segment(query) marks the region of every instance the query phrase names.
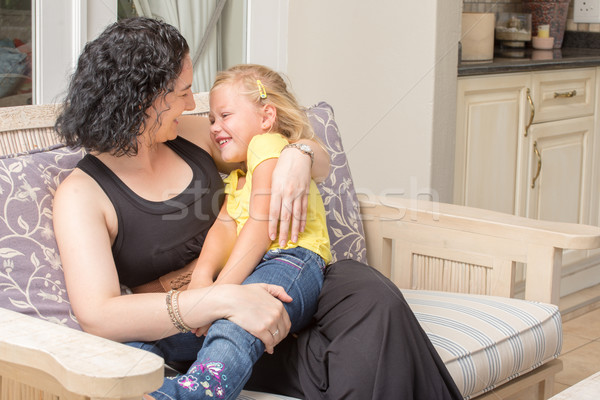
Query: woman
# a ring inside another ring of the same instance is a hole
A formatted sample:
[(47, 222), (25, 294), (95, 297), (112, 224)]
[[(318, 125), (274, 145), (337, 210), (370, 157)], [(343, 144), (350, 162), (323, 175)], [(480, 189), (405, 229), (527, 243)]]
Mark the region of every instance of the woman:
[[(95, 40), (86, 45), (73, 75), (62, 114), (57, 121), (57, 130), (68, 145), (85, 147), (90, 153), (58, 188), (54, 202), (54, 224), (72, 307), (84, 331), (118, 341), (129, 342), (164, 356), (167, 362), (194, 361), (203, 339), (179, 332), (182, 327), (199, 328), (225, 318), (263, 341), (268, 354), (289, 332), (290, 322), (281, 303), (291, 300), (281, 287), (270, 285), (228, 285), (183, 291), (175, 301), (164, 293), (121, 295), (120, 287), (144, 285), (169, 272), (181, 268), (197, 259), (206, 234), (221, 207), (223, 183), (216, 169), (229, 172), (234, 166), (223, 163), (210, 139), (207, 120), (199, 117), (179, 118), (183, 111), (195, 108), (191, 90), (192, 70), (187, 43), (175, 28), (152, 19), (136, 18), (112, 24)], [(251, 380), (252, 387), (312, 398), (388, 398), (402, 394), (417, 398), (460, 398), (451, 379), (396, 287), (372, 269), (350, 260), (329, 266), (315, 317), (315, 323), (277, 349), (273, 357), (262, 357)], [(291, 236), (295, 241), (302, 217), (302, 199), (310, 181), (310, 157), (295, 149), (284, 150), (273, 176), (272, 215), (281, 213), (280, 240), (285, 240), (292, 210)], [(324, 177), (328, 168), (327, 155), (314, 144), (313, 178)], [(299, 171), (299, 176), (288, 176), (287, 171)], [(158, 391), (150, 395), (167, 399)], [(290, 365), (282, 370), (281, 363)]]

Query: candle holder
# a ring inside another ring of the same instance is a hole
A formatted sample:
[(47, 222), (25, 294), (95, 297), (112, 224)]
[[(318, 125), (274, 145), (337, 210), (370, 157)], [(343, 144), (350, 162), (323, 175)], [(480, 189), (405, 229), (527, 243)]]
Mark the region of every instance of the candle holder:
[(503, 46), (515, 48), (525, 47), (525, 42), (530, 41), (532, 36), (532, 18), (531, 14), (506, 12), (499, 12), (497, 16), (495, 28), (495, 40), (500, 41)]

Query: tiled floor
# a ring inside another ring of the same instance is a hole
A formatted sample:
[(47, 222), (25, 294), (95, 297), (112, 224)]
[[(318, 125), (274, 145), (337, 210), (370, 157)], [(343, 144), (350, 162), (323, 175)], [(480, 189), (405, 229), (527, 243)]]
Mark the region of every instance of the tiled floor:
[(563, 322), (563, 345), (562, 352), (559, 358), (563, 361), (563, 371), (557, 374), (555, 379), (554, 394), (564, 390), (600, 370), (600, 307), (572, 319), (565, 318), (565, 322)]

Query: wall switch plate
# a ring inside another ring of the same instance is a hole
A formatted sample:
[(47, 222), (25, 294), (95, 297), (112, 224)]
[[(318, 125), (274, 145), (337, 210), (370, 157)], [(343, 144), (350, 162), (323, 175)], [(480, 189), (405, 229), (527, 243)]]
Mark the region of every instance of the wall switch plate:
[(574, 0), (574, 23), (600, 23), (600, 0)]

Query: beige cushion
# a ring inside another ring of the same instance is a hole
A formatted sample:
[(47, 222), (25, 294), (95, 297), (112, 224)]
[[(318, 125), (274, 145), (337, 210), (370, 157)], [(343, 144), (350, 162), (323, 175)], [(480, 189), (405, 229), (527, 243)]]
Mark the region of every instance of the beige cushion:
[(488, 391), (508, 381), (528, 372), (559, 356), (562, 344), (562, 324), (558, 306), (509, 298), (441, 292), (406, 290), (402, 291), (408, 303), (441, 357), (464, 397), (471, 398)]

